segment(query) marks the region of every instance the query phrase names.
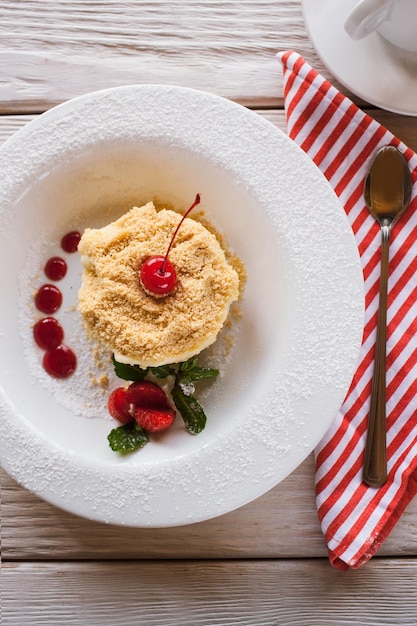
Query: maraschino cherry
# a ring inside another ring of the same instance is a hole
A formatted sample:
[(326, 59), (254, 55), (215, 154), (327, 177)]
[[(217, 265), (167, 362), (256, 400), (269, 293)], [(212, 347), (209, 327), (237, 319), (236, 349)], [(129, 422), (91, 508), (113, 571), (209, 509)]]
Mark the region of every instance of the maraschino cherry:
[(200, 203), (200, 194), (197, 194), (193, 203), (185, 213), (174, 232), (165, 256), (159, 255), (154, 255), (145, 260), (140, 269), (140, 280), (142, 285), (146, 292), (156, 297), (163, 297), (170, 294), (175, 290), (177, 283), (177, 278), (175, 268), (168, 258), (169, 253), (179, 229), (185, 219), (194, 207)]

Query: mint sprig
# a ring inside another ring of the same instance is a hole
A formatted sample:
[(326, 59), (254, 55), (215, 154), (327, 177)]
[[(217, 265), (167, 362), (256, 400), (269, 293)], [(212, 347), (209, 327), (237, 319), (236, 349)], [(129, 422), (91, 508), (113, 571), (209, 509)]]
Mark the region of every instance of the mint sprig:
[(147, 434), (136, 422), (130, 422), (114, 429), (109, 433), (108, 438), (109, 444), (112, 450), (123, 454), (131, 452), (141, 448), (149, 441)]
[[(182, 417), (187, 431), (193, 434), (199, 434), (205, 427), (207, 419), (202, 406), (195, 397), (195, 382), (219, 376), (219, 369), (199, 367), (197, 358), (192, 358), (182, 363), (142, 369), (137, 365), (130, 365), (117, 362), (113, 354), (112, 359), (116, 375), (120, 378), (133, 382), (143, 380), (149, 373), (161, 379), (171, 376), (175, 377), (171, 395), (176, 408)], [(148, 442), (147, 434), (134, 422), (112, 430), (108, 437), (111, 448), (116, 451), (124, 453), (132, 451), (142, 447)]]

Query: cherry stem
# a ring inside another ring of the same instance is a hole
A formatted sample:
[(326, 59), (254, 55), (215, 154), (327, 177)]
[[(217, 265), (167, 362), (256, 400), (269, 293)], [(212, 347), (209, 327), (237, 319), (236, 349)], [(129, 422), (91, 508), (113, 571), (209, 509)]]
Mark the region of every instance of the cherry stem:
[(173, 243), (178, 231), (182, 224), (185, 219), (195, 206), (199, 204), (201, 199), (198, 192), (193, 203), (188, 209), (183, 216), (174, 232), (172, 237), (162, 264), (158, 272), (160, 275), (164, 275), (165, 271), (165, 268), (169, 253), (172, 247)]

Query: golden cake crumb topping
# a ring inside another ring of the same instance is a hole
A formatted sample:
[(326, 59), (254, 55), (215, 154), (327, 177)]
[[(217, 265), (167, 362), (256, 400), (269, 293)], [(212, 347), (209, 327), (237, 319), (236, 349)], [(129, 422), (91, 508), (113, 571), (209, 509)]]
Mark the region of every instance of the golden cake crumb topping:
[(89, 334), (95, 339), (105, 344), (115, 355), (116, 360), (145, 367), (185, 361), (213, 343), (227, 318), (230, 305), (239, 296), (239, 277), (234, 268), (227, 262), (224, 252), (215, 236), (200, 223), (190, 218), (185, 219), (177, 235), (169, 257), (176, 270), (178, 282), (175, 292), (161, 299), (145, 292), (139, 281), (139, 271), (143, 262), (152, 255), (165, 255), (173, 233), (182, 216), (174, 211), (165, 209), (157, 211), (152, 202), (140, 207), (135, 207), (114, 222), (100, 229), (86, 229), (78, 246), (84, 268), (82, 284), (79, 293), (79, 310), (84, 318)]

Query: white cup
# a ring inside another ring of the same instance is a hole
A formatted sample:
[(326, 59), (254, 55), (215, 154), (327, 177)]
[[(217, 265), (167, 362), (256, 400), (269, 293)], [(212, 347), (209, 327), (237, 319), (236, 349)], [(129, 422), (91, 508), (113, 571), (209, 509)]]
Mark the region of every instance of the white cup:
[(351, 11), (345, 23), (345, 30), (353, 40), (358, 40), (376, 31), (385, 39), (392, 44), (407, 51), (417, 52), (417, 0), (360, 0)]

